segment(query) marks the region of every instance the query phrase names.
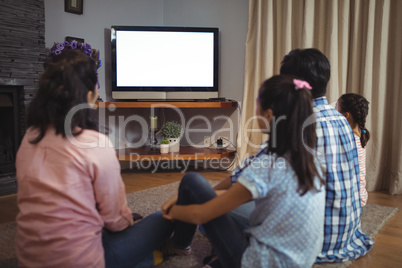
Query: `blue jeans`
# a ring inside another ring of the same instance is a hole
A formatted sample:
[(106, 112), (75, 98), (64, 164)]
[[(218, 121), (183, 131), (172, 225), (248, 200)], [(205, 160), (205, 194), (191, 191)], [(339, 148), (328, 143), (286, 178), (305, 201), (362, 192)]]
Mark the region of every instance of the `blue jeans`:
[(174, 223), (163, 218), (161, 212), (156, 212), (141, 220), (141, 221), (119, 232), (112, 232), (104, 229), (102, 233), (102, 240), (105, 253), (105, 257), (106, 267), (151, 267), (154, 265), (153, 250), (158, 249), (162, 242), (163, 242), (169, 238), (174, 228)]
[[(250, 226), (249, 221), (249, 217), (252, 211), (254, 210), (255, 206), (255, 202), (254, 200), (243, 204), (229, 212), (229, 214), (236, 222), (241, 228), (243, 230), (247, 230)], [(205, 231), (202, 225), (199, 226), (199, 231), (203, 234), (205, 234)]]
[(250, 226), (249, 221), (249, 217), (251, 213), (254, 209), (255, 208), (255, 204), (254, 200), (243, 204), (231, 211), (230, 214), (235, 221), (240, 225), (243, 230), (248, 229)]
[[(203, 225), (203, 227), (212, 246), (221, 264), (225, 267), (240, 267), (242, 255), (248, 244), (247, 236), (243, 232), (241, 226), (228, 214), (225, 215), (218, 217)], [(190, 172), (184, 176), (180, 184), (177, 205), (202, 204), (216, 197), (216, 193), (205, 178), (198, 173)], [(190, 245), (197, 226), (192, 224), (176, 221), (173, 239), (174, 245), (181, 248), (185, 248), (186, 246)]]

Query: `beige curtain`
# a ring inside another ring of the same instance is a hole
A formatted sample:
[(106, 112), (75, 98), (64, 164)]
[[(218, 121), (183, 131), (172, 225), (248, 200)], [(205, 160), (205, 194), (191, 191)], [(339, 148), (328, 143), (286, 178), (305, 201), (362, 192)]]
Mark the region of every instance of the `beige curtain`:
[(331, 78), (326, 97), (330, 103), (335, 103), (339, 96), (347, 92), (353, 92), (365, 96), (371, 103), (366, 125), (371, 133), (371, 138), (367, 146), (367, 187), (369, 191), (384, 189), (388, 189), (391, 194), (402, 194), (402, 92), (402, 15), (402, 0), (253, 0), (249, 0), (249, 22), (246, 46), (245, 80), (240, 129), (238, 143), (240, 160), (255, 152), (257, 145), (267, 138), (258, 133), (256, 121), (251, 119), (255, 114), (255, 101), (260, 83), (268, 77), (279, 73), (280, 63), (284, 55), (294, 48), (317, 48), (327, 55), (331, 63)]

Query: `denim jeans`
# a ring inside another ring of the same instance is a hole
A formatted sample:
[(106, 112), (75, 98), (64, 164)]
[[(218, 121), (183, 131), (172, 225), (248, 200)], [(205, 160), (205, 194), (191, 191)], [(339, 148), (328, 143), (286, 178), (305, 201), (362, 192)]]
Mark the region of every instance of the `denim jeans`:
[(239, 226), (244, 230), (249, 228), (250, 226), (249, 221), (249, 217), (251, 213), (254, 209), (255, 208), (255, 204), (254, 200), (243, 204), (231, 211), (230, 214), (234, 219)]
[[(243, 204), (229, 212), (229, 214), (241, 228), (242, 230), (246, 230), (250, 227), (249, 220), (250, 215), (253, 210), (254, 210), (255, 206), (255, 201), (253, 200)], [(202, 225), (199, 226), (199, 231), (203, 234), (205, 234), (205, 231)]]
[(119, 232), (112, 232), (107, 230), (103, 230), (102, 235), (102, 240), (105, 253), (105, 257), (106, 267), (153, 267), (154, 263), (153, 254), (153, 250), (158, 249), (162, 242), (168, 239), (173, 231), (174, 225), (172, 222), (163, 218), (161, 212), (155, 212), (134, 225)]
[[(248, 245), (248, 241), (246, 236), (243, 232), (241, 227), (236, 222), (228, 213), (202, 225), (210, 242), (221, 264), (225, 267), (240, 267), (242, 255)], [(198, 173), (190, 172), (184, 176), (180, 184), (177, 205), (199, 204), (205, 203), (216, 196), (215, 192), (206, 179)], [(173, 238), (174, 245), (181, 248), (185, 248), (186, 246), (190, 245), (197, 226), (192, 224), (176, 221), (176, 223)]]

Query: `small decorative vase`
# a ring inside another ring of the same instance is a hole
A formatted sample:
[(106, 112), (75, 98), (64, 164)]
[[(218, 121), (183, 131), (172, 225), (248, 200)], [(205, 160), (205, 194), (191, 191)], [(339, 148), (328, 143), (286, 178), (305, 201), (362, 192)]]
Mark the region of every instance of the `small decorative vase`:
[(179, 152), (180, 148), (180, 138), (168, 138), (169, 144), (169, 152), (173, 153), (175, 152)]
[(165, 154), (169, 153), (169, 149), (170, 145), (168, 144), (160, 144), (160, 152), (161, 154)]

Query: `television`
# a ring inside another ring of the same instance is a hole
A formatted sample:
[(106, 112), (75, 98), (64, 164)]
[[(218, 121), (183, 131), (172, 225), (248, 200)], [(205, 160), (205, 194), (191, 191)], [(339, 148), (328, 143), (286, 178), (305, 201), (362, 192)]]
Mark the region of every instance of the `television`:
[(219, 28), (193, 27), (131, 26), (111, 26), (112, 99), (120, 100), (189, 100), (218, 98), (219, 45)]

